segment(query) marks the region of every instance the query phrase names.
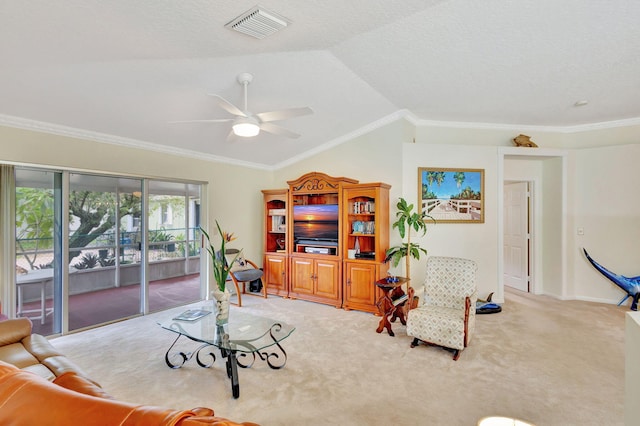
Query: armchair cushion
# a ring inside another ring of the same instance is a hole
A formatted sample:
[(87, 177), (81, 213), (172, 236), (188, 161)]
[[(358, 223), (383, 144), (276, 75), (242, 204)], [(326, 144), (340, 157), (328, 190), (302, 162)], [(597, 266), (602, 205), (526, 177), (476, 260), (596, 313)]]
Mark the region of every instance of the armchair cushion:
[(246, 270), (241, 270), (232, 272), (237, 280), (241, 282), (248, 282), (253, 281), (263, 276), (263, 271), (259, 269), (250, 269)]
[(243, 254), (240, 250), (236, 249), (227, 249), (225, 252), (225, 257), (227, 265), (230, 265), (229, 270), (232, 272), (238, 271), (251, 268), (248, 264)]
[(251, 269), (251, 267), (248, 263), (245, 258), (242, 254), (239, 254), (231, 266), (230, 270), (233, 272), (242, 271), (242, 270)]
[(464, 349), (465, 334), (464, 321), (464, 317), (465, 313), (464, 309), (455, 309), (437, 306), (431, 306), (425, 309), (416, 309), (409, 311), (409, 318), (412, 320), (407, 323), (407, 335), (418, 337), (422, 336), (430, 343), (454, 349)]

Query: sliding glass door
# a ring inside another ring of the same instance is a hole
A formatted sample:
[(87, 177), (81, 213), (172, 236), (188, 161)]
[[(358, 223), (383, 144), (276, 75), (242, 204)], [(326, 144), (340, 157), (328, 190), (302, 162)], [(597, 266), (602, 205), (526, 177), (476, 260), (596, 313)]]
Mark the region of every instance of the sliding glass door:
[(141, 200), (142, 180), (72, 173), (69, 180), (69, 224), (68, 228), (69, 254), (69, 330), (74, 330), (125, 318), (141, 313), (141, 230), (142, 204)]
[(149, 311), (155, 311), (171, 306), (176, 306), (201, 299), (199, 237), (200, 185), (152, 180), (149, 183), (149, 217), (148, 221), (149, 237)]
[(59, 254), (61, 250), (62, 204), (61, 191), (62, 173), (27, 169), (16, 169), (15, 174), (15, 269), (16, 316), (28, 316), (32, 319), (34, 331), (47, 335), (61, 332), (62, 294), (62, 260)]
[(49, 171), (15, 168), (16, 218), (16, 316), (27, 316), (33, 320), (35, 332), (48, 335), (81, 329), (200, 300), (204, 294), (200, 277), (200, 184), (195, 184), (81, 173)]

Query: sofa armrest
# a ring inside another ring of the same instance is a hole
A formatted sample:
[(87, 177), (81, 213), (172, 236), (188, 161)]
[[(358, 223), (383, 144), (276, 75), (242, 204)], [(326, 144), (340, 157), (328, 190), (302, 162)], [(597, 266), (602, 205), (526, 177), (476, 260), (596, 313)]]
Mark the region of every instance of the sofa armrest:
[(222, 426), (258, 426), (260, 425), (255, 423), (249, 422), (243, 422), (239, 423), (231, 421), (225, 418), (214, 416), (203, 416), (198, 415), (194, 416), (185, 418), (177, 424), (180, 426), (199, 426), (203, 425)]
[(20, 342), (24, 338), (31, 335), (32, 327), (31, 321), (27, 318), (19, 318), (15, 319), (11, 319), (3, 321), (0, 321), (0, 346), (2, 346)]

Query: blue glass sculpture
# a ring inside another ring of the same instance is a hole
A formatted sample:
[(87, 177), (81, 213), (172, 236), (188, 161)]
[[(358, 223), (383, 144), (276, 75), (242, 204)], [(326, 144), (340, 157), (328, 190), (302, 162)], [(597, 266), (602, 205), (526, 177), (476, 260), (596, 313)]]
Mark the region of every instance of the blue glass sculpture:
[(585, 255), (594, 268), (627, 293), (623, 299), (618, 304), (619, 307), (627, 298), (632, 297), (632, 303), (630, 309), (637, 312), (637, 306), (640, 295), (640, 276), (632, 277), (627, 277), (611, 272), (591, 258), (586, 249), (583, 249)]

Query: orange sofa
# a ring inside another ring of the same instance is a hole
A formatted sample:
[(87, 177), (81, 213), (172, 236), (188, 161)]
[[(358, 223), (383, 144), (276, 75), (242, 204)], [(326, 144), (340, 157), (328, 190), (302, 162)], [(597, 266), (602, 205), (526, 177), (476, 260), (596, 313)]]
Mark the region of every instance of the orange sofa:
[(128, 403), (115, 400), (96, 383), (85, 376), (71, 361), (55, 350), (51, 344), (42, 336), (36, 334), (19, 337), (24, 333), (26, 324), (31, 332), (30, 322), (24, 319), (0, 321), (0, 425), (13, 426), (30, 426), (40, 424), (65, 426), (79, 424), (90, 426), (137, 425), (141, 426), (166, 425), (192, 426), (199, 425), (236, 426), (256, 426), (256, 423), (238, 423), (214, 416), (214, 411), (208, 408), (195, 408), (191, 410), (178, 410)]

